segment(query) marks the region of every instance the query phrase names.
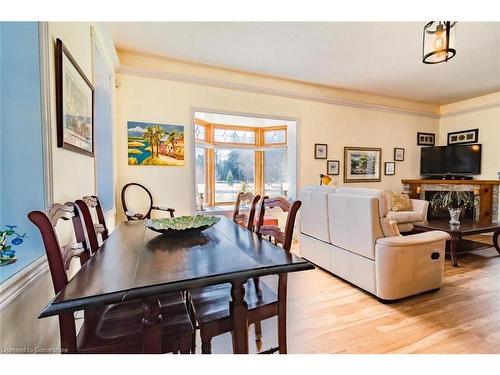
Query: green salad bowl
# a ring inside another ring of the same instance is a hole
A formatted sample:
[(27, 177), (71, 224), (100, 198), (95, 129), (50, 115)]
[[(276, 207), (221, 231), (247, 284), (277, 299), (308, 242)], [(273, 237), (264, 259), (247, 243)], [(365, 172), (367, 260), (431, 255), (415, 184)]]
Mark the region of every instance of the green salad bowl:
[(197, 215), (195, 216), (181, 216), (174, 218), (148, 219), (145, 223), (146, 227), (154, 231), (165, 234), (186, 233), (191, 233), (200, 232), (209, 228), (216, 224), (220, 221), (220, 217), (214, 216)]

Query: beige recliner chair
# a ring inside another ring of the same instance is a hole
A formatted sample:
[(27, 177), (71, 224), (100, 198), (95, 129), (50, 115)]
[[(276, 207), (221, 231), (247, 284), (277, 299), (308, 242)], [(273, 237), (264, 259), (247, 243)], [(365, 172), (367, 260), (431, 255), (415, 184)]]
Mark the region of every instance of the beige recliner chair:
[(320, 189), (307, 187), (299, 194), (303, 204), (300, 220), (301, 231), (300, 240), (301, 256), (384, 300), (395, 300), (441, 287), (443, 275), (445, 242), (449, 237), (445, 232), (435, 231), (405, 236), (399, 235), (397, 224), (387, 218), (388, 204), (384, 191), (376, 189), (350, 188), (326, 188)]

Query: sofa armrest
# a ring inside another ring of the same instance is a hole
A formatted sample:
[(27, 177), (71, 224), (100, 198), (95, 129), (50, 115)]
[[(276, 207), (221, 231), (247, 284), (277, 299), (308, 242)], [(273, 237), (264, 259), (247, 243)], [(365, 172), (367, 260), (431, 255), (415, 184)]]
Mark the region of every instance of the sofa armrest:
[(448, 240), (450, 239), (450, 235), (445, 232), (441, 231), (430, 231), (412, 235), (402, 236), (387, 237), (378, 239), (376, 242), (377, 245), (392, 247), (410, 246), (419, 245)]
[(422, 217), (422, 221), (427, 221), (427, 217), (429, 205), (429, 202), (425, 200), (415, 199), (410, 199), (412, 207), (412, 210), (416, 212), (421, 213)]

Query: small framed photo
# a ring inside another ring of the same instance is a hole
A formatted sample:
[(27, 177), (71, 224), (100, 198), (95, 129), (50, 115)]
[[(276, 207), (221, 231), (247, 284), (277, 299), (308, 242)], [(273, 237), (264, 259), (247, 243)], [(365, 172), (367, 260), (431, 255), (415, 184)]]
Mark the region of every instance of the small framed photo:
[(417, 135), (417, 145), (426, 146), (434, 146), (435, 144), (435, 134), (431, 133), (424, 133), (418, 132)]
[(384, 166), (385, 168), (385, 175), (395, 175), (395, 162), (385, 162)]
[(479, 129), (470, 129), (470, 130), (448, 133), (447, 144), (449, 145), (458, 144), (477, 143), (478, 141), (478, 135)]
[(330, 175), (339, 175), (339, 161), (337, 160), (328, 160), (327, 163), (327, 174)]
[(314, 158), (317, 159), (327, 159), (327, 151), (328, 147), (327, 144), (315, 144), (315, 149)]
[(94, 88), (80, 67), (60, 39), (56, 39), (56, 58), (55, 62), (56, 72), (56, 101), (57, 123), (57, 146), (76, 152), (93, 157), (94, 155)]
[(394, 161), (404, 161), (404, 155), (405, 149), (403, 148), (394, 148)]

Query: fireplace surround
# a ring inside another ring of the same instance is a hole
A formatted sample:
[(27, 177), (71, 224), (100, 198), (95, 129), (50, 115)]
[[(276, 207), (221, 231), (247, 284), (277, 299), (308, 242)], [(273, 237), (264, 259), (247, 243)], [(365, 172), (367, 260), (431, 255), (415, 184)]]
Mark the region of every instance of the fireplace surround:
[(469, 218), (479, 221), (491, 221), (496, 222), (500, 221), (499, 202), (499, 190), (500, 180), (436, 180), (414, 179), (403, 179), (402, 181), (405, 191), (409, 194), (411, 198), (418, 199), (423, 199), (428, 200), (425, 193), (444, 191), (468, 191), (477, 196), (479, 203), (475, 208), (472, 213), (468, 212)]

